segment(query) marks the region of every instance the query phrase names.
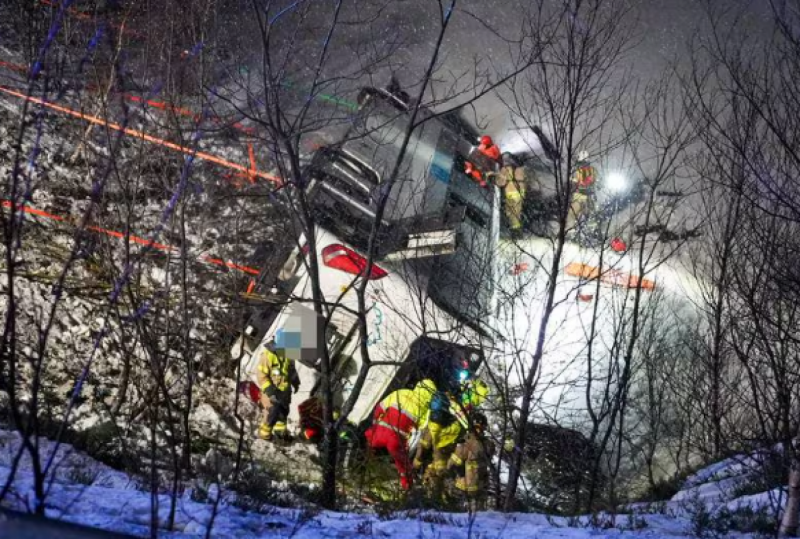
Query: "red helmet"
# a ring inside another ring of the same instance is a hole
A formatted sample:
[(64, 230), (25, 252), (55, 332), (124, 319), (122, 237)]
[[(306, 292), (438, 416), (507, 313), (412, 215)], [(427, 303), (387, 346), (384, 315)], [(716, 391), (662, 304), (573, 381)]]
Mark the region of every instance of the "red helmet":
[(480, 142), (483, 146), (489, 147), (493, 145), (494, 144), (492, 138), (486, 135), (482, 136), (481, 135)]

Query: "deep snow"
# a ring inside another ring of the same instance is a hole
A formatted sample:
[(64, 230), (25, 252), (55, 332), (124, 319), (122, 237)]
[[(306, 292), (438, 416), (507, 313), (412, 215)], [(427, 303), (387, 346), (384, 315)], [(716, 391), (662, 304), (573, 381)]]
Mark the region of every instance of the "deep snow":
[[(205, 536), (208, 524), (213, 521), (212, 537), (294, 537), (301, 538), (370, 536), (403, 539), (414, 537), (460, 538), (465, 537), (541, 538), (636, 537), (661, 538), (691, 536), (691, 509), (696, 502), (692, 489), (715, 485), (717, 479), (743, 474), (741, 466), (747, 459), (742, 456), (709, 466), (688, 479), (683, 489), (670, 502), (650, 507), (639, 503), (635, 514), (603, 515), (592, 525), (588, 516), (574, 519), (536, 514), (481, 512), (475, 514), (408, 511), (388, 515), (343, 513), (318, 510), (310, 506), (293, 509), (263, 506), (259, 512), (245, 511), (235, 505), (235, 493), (209, 489), (208, 501), (194, 501), (200, 498), (187, 488), (178, 500), (173, 531), (162, 530), (170, 506), (168, 494), (160, 494), (157, 498), (161, 537), (182, 538)], [(153, 499), (150, 492), (142, 489), (140, 480), (105, 466), (67, 445), (62, 445), (56, 456), (57, 467), (50, 478), (47, 500), (47, 517), (140, 536), (148, 534)], [(30, 462), (26, 455), (20, 462), (11, 493), (0, 505), (24, 511), (34, 503)], [(8, 481), (12, 462), (22, 442), (19, 433), (0, 430), (0, 485)], [(729, 507), (745, 503), (753, 507), (768, 501), (772, 492), (733, 500), (719, 500)], [(41, 439), (40, 454), (46, 458), (54, 448), (52, 441)], [(713, 511), (717, 502), (709, 501), (709, 509)], [(215, 511), (213, 502), (219, 498), (219, 503)]]

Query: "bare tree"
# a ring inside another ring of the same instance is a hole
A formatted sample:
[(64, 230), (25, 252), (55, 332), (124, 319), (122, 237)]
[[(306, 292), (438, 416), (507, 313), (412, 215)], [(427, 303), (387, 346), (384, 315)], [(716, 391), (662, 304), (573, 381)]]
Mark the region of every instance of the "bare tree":
[(615, 144), (596, 146), (601, 141), (608, 141), (619, 103), (619, 95), (623, 94), (629, 82), (624, 75), (620, 78), (620, 63), (631, 42), (630, 35), (620, 30), (634, 14), (626, 2), (590, 2), (576, 1), (552, 6), (543, 2), (534, 2), (525, 13), (525, 36), (543, 52), (518, 88), (513, 89), (512, 109), (520, 122), (532, 129), (539, 125), (544, 125), (556, 151), (556, 160), (552, 168), (558, 223), (551, 255), (542, 269), (547, 275), (547, 284), (541, 295), (542, 309), (531, 356), (522, 368), (520, 383), (521, 393), (515, 428), (514, 444), (504, 505), (507, 511), (513, 507), (522, 466), (527, 424), (531, 412), (538, 375), (546, 350), (546, 343), (553, 313), (559, 300), (556, 294), (567, 232), (568, 215), (572, 196), (571, 179), (578, 152), (584, 150), (596, 156), (604, 155), (624, 140), (623, 133)]
[[(719, 238), (708, 258), (714, 291), (708, 312), (713, 315), (709, 333), (711, 377), (716, 380), (711, 411), (717, 425), (711, 446), (715, 453), (731, 445), (745, 448), (774, 441), (782, 442), (787, 472), (792, 461), (791, 441), (797, 434), (796, 410), (797, 356), (795, 331), (796, 273), (785, 262), (796, 251), (795, 240), (798, 215), (796, 120), (797, 62), (798, 38), (793, 29), (797, 14), (797, 2), (771, 1), (772, 19), (758, 22), (748, 17), (748, 6), (710, 1), (704, 4), (710, 31), (706, 39), (698, 40), (686, 93), (711, 169), (704, 174), (709, 193), (719, 192), (727, 207), (715, 203), (714, 225)], [(723, 419), (725, 409), (732, 414), (729, 425)], [(748, 39), (742, 39), (745, 30), (750, 30)]]

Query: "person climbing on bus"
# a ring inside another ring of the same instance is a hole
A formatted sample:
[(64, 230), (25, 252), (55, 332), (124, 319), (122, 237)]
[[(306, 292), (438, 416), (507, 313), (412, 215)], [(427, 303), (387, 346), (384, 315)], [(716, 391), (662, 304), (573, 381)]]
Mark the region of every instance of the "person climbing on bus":
[(567, 215), (566, 230), (568, 231), (574, 228), (576, 224), (581, 227), (593, 209), (594, 201), (594, 195), (598, 177), (597, 169), (588, 161), (588, 152), (582, 150), (578, 155), (578, 160), (571, 178), (572, 188), (570, 207)]
[(490, 136), (484, 135), (479, 138), (479, 144), (477, 148), (478, 151), (489, 159), (499, 163), (501, 159), (501, 153), (499, 147), (494, 142)]
[(261, 439), (269, 440), (275, 437), (287, 438), (287, 428), (286, 423), (290, 408), (291, 400), (291, 387), (296, 393), (299, 388), (300, 380), (293, 361), (286, 356), (286, 343), (290, 336), (281, 328), (277, 332), (273, 341), (265, 345), (257, 367), (257, 379), (261, 394), (262, 417), (258, 434)]
[(504, 213), (512, 238), (519, 238), (522, 232), (523, 222), (523, 210), (526, 193), (526, 181), (524, 168), (519, 166), (515, 158), (510, 153), (503, 154), (502, 166), (499, 172), (490, 174), (494, 179), (494, 183), (504, 191)]
[(399, 474), (401, 487), (404, 491), (410, 489), (412, 482), (411, 465), (408, 453), (408, 441), (413, 431), (419, 428), (428, 415), (430, 404), (437, 389), (436, 384), (431, 379), (425, 379), (417, 383), (414, 389), (400, 389), (390, 394), (377, 405), (373, 413), (373, 423), (366, 431), (365, 436), (370, 449), (376, 449), (385, 448), (393, 458), (395, 466)]

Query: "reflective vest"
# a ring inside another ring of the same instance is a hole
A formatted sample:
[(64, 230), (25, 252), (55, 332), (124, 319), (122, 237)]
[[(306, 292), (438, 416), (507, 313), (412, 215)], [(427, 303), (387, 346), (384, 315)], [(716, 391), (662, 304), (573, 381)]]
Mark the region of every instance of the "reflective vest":
[(430, 414), (428, 424), (428, 429), (431, 435), (432, 443), (434, 447), (439, 448), (447, 447), (455, 443), (461, 435), (469, 426), (469, 421), (466, 414), (466, 409), (452, 398), (448, 398), (448, 410), (442, 414)]
[(590, 191), (593, 188), (597, 178), (597, 171), (592, 165), (585, 161), (579, 161), (573, 176), (573, 182), (575, 183), (577, 191), (585, 193)]
[(432, 397), (432, 393), (424, 388), (416, 388), (414, 389), (400, 389), (387, 396), (379, 405), (383, 411), (377, 419), (376, 424), (389, 428), (403, 435), (407, 436), (418, 427), (427, 414)]
[(514, 168), (507, 165), (501, 169), (497, 176), (496, 182), (498, 186), (503, 187), (506, 199), (524, 199), (526, 190), (524, 171), (521, 167)]
[(277, 353), (271, 347), (265, 347), (262, 353), (258, 366), (258, 377), (260, 388), (263, 392), (267, 388), (273, 385), (279, 390), (284, 391), (288, 389), (292, 379), (296, 377), (296, 373), (292, 360), (282, 355)]

